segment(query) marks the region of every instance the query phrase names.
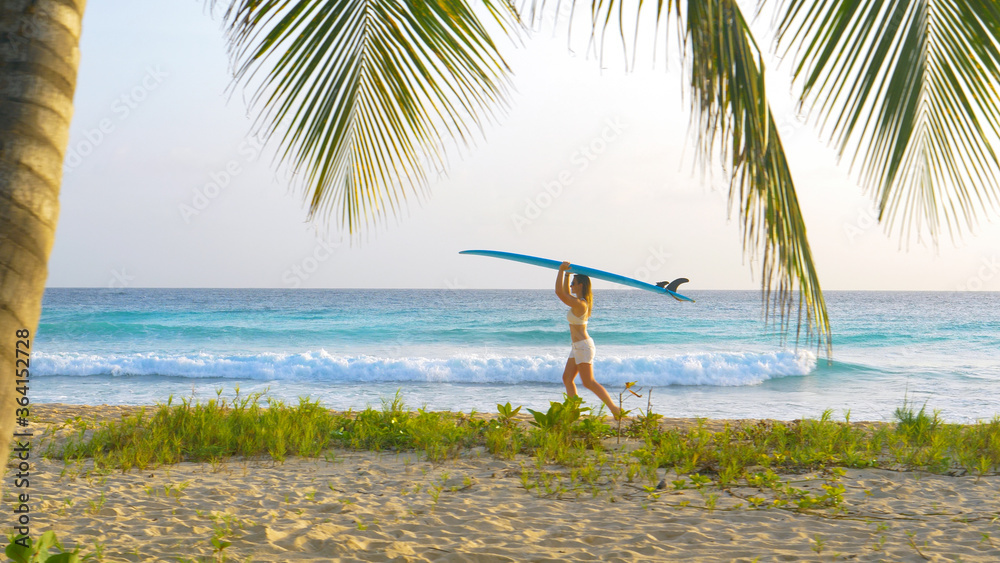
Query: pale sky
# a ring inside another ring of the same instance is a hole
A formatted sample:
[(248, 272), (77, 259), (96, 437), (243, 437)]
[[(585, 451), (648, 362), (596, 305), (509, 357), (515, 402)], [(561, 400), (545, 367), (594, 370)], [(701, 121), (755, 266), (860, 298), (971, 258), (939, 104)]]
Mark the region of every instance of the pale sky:
[[(50, 264), (49, 287), (549, 288), (555, 276), (551, 271), (479, 257), (458, 256), (460, 249), (505, 250), (570, 261), (652, 281), (685, 276), (691, 289), (758, 289), (759, 267), (744, 260), (738, 222), (728, 218), (725, 181), (717, 164), (708, 175), (695, 165), (687, 99), (682, 99), (683, 74), (679, 66), (653, 68), (652, 53), (640, 49), (637, 69), (624, 73), (616, 41), (610, 41), (604, 71), (579, 40), (569, 53), (564, 32), (543, 31), (520, 47), (503, 40), (503, 53), (515, 72), (512, 106), (472, 149), (453, 159), (447, 177), (434, 181), (424, 201), (413, 198), (398, 220), (390, 220), (359, 243), (345, 244), (336, 228), (307, 223), (303, 198), (250, 135), (252, 122), (242, 87), (229, 97), (230, 74), (220, 21), (207, 15), (203, 2), (90, 0), (86, 11), (75, 113), (61, 196), (62, 211)], [(823, 289), (954, 290), (1000, 290), (1000, 231), (995, 216), (960, 241), (941, 240), (938, 249), (913, 243), (906, 252), (874, 222), (874, 207), (816, 129), (795, 114), (787, 66), (768, 59), (769, 95), (790, 161)]]

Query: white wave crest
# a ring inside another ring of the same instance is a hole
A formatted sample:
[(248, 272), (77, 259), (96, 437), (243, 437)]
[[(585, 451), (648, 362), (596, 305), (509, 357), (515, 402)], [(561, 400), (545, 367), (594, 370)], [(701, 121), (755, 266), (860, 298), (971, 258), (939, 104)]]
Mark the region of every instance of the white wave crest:
[[(566, 358), (551, 356), (507, 356), (465, 355), (446, 358), (386, 358), (364, 355), (351, 356), (335, 355), (320, 350), (294, 354), (268, 353), (240, 355), (190, 354), (178, 355), (151, 353), (92, 355), (67, 353), (59, 354), (38, 353), (32, 357), (32, 375), (91, 376), (158, 376), (237, 379), (267, 381), (284, 380), (328, 382), (407, 382), (500, 383), (559, 382)], [(689, 385), (732, 386), (755, 385), (772, 378), (807, 375), (816, 368), (816, 356), (808, 351), (777, 351), (773, 352), (711, 352), (666, 356), (598, 356), (594, 366), (597, 379), (606, 385), (620, 385), (627, 381), (637, 381), (641, 385)]]

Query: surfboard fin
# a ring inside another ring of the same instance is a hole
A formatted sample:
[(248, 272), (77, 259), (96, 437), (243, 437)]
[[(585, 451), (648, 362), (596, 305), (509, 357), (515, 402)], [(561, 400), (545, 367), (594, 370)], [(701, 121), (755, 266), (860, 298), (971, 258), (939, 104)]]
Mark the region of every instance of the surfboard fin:
[(678, 288), (681, 284), (689, 282), (689, 279), (685, 278), (678, 278), (674, 280), (669, 282), (665, 281), (658, 282), (656, 285), (659, 287), (664, 288), (668, 290), (676, 293)]

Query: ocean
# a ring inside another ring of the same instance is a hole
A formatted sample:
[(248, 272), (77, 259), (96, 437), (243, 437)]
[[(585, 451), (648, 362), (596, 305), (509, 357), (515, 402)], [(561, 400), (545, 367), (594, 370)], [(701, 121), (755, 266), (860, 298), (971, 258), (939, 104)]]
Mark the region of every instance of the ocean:
[[(188, 398), (198, 401), (259, 392), (291, 404), (306, 396), (336, 410), (376, 408), (398, 394), (411, 409), (494, 412), (499, 402), (540, 410), (563, 397), (561, 375), (570, 347), (565, 307), (551, 290), (426, 290), (152, 289), (50, 288), (45, 291), (40, 325), (32, 345), (30, 399), (37, 403), (153, 405)], [(835, 346), (831, 360), (814, 343), (796, 342), (794, 331), (785, 338), (764, 321), (759, 291), (684, 291), (698, 302), (682, 303), (655, 293), (633, 290), (597, 290), (589, 331), (596, 343), (595, 377), (615, 398), (626, 382), (636, 381), (643, 398), (627, 398), (625, 408), (647, 408), (669, 417), (815, 419), (829, 408), (838, 420), (889, 420), (904, 401), (956, 423), (990, 419), (1000, 414), (1000, 294), (985, 292), (826, 292)], [(599, 406), (600, 401), (577, 383), (586, 405)]]

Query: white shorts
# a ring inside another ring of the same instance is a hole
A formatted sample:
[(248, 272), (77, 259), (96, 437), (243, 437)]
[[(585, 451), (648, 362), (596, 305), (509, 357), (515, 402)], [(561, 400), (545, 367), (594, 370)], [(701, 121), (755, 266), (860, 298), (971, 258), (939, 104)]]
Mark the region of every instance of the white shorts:
[(574, 359), (576, 364), (592, 363), (596, 354), (596, 347), (592, 338), (586, 338), (588, 339), (573, 342), (570, 358)]

